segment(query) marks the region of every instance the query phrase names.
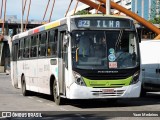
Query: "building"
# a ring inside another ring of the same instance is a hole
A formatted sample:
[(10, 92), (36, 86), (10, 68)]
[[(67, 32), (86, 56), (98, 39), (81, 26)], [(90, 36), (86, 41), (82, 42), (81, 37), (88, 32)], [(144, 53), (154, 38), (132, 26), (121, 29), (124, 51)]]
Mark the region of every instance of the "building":
[[(111, 1), (115, 2), (129, 10), (130, 10), (135, 13), (142, 17), (143, 18), (147, 20), (154, 19), (155, 17), (159, 17), (160, 15), (160, 0), (113, 0)], [(116, 10), (112, 10), (114, 14), (116, 14), (120, 12)], [(120, 14), (122, 14), (121, 12)]]
[[(160, 0), (112, 0), (113, 2), (117, 2), (116, 3), (137, 14), (143, 18), (147, 20), (152, 20), (157, 17), (160, 17)], [(140, 27), (137, 23), (137, 26), (139, 26), (139, 29), (141, 32), (142, 39), (153, 39), (158, 35), (154, 33), (154, 32), (147, 28), (143, 26)], [(119, 12), (119, 11), (113, 9), (112, 12), (113, 13), (115, 14), (120, 13), (118, 14), (124, 15), (124, 14)], [(154, 24), (159, 28), (160, 28), (159, 24)]]
[[(160, 0), (111, 0), (114, 2), (133, 12), (137, 14), (143, 18), (147, 20), (150, 20), (160, 16)], [(83, 10), (87, 10), (91, 13), (97, 13), (97, 10), (91, 8), (87, 5), (81, 5), (83, 6), (79, 6), (76, 10), (76, 12)], [(125, 14), (120, 12), (117, 10), (111, 8), (111, 12), (112, 14), (116, 14), (125, 15)], [(74, 12), (74, 10), (72, 10), (72, 11), (68, 13), (68, 15), (72, 15)], [(94, 2), (100, 3), (96, 0), (91, 0)]]
[[(131, 10), (131, 1), (133, 0), (111, 0), (114, 2), (120, 5), (129, 10)], [(112, 13), (115, 14), (119, 14), (123, 15), (125, 14), (121, 13), (117, 10), (112, 9)]]
[(156, 17), (159, 17), (160, 15), (160, 0), (153, 0), (151, 4), (151, 14), (150, 14), (152, 19)]
[(159, 17), (160, 11), (160, 0), (132, 0), (132, 11), (136, 13), (143, 18), (147, 20), (150, 20), (156, 18), (154, 17)]

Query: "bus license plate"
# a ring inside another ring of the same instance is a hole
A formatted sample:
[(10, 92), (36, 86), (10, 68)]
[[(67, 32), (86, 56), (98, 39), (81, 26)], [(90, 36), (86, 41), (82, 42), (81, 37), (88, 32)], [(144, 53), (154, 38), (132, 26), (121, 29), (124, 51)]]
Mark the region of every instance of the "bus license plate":
[(102, 93), (114, 93), (114, 89), (102, 89)]

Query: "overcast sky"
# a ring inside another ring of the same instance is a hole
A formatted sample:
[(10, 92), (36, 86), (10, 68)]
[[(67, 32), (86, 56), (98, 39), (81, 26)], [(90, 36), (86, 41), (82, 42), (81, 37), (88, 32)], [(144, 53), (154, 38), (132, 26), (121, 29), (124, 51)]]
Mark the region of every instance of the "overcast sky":
[[(43, 20), (44, 13), (48, 2), (48, 0), (31, 0), (31, 5), (29, 19)], [(55, 3), (55, 5), (52, 16), (52, 20), (54, 20), (64, 17), (64, 15), (66, 12), (66, 11), (68, 8), (70, 1), (71, 0), (56, 0)], [(17, 15), (18, 19), (22, 18), (21, 17), (21, 10), (22, 0), (7, 0), (7, 8), (6, 15)], [(47, 12), (45, 20), (48, 20), (50, 15), (51, 8), (54, 0), (50, 0), (50, 4), (48, 10), (48, 14)], [(72, 6), (71, 6), (70, 10), (73, 10), (76, 4), (77, 0), (73, 0)], [(24, 15), (24, 19), (26, 19), (26, 15), (28, 10), (28, 5), (27, 3), (25, 13)], [(30, 0), (27, 0), (27, 2), (28, 4)], [(78, 5), (82, 5), (82, 3), (81, 3)], [(1, 2), (0, 0), (0, 4), (1, 6)]]

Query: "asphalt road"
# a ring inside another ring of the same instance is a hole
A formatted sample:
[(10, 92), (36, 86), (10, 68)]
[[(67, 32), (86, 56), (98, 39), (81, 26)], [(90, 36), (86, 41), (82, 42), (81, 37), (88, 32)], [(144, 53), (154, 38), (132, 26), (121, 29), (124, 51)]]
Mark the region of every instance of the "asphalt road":
[[(64, 105), (58, 106), (54, 103), (51, 96), (42, 94), (34, 93), (30, 96), (24, 97), (21, 93), (21, 89), (15, 89), (11, 84), (11, 82), (10, 75), (0, 74), (0, 113), (7, 111), (7, 112), (11, 112), (12, 116), (16, 117), (16, 113), (20, 113), (21, 114), (26, 112), (37, 113), (38, 117), (42, 116), (43, 117), (38, 119), (42, 119), (54, 119), (60, 119), (64, 120), (77, 119), (88, 119), (88, 118), (97, 120), (110, 119), (124, 119), (124, 120), (129, 118), (130, 119), (135, 118), (134, 115), (137, 118), (150, 120), (151, 119), (156, 119), (158, 120), (160, 116), (160, 93), (147, 93), (147, 96), (143, 98), (131, 99), (122, 99), (115, 103), (110, 102), (106, 100), (66, 100), (66, 102)], [(32, 119), (28, 117), (24, 119)], [(10, 118), (2, 118), (5, 119), (12, 119)], [(14, 119), (19, 119), (17, 118), (11, 118)], [(117, 117), (122, 117), (120, 118), (115, 118)]]

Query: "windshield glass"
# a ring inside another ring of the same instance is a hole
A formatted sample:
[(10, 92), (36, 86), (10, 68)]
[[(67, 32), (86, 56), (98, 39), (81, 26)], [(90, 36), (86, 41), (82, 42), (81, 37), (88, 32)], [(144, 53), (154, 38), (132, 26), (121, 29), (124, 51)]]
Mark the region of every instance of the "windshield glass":
[(118, 31), (73, 31), (72, 36), (72, 58), (73, 66), (74, 68), (85, 69), (92, 69), (90, 70), (97, 69), (123, 69), (132, 68), (139, 64), (139, 55), (137, 47), (138, 43), (137, 44), (136, 39), (135, 32), (120, 30)]

